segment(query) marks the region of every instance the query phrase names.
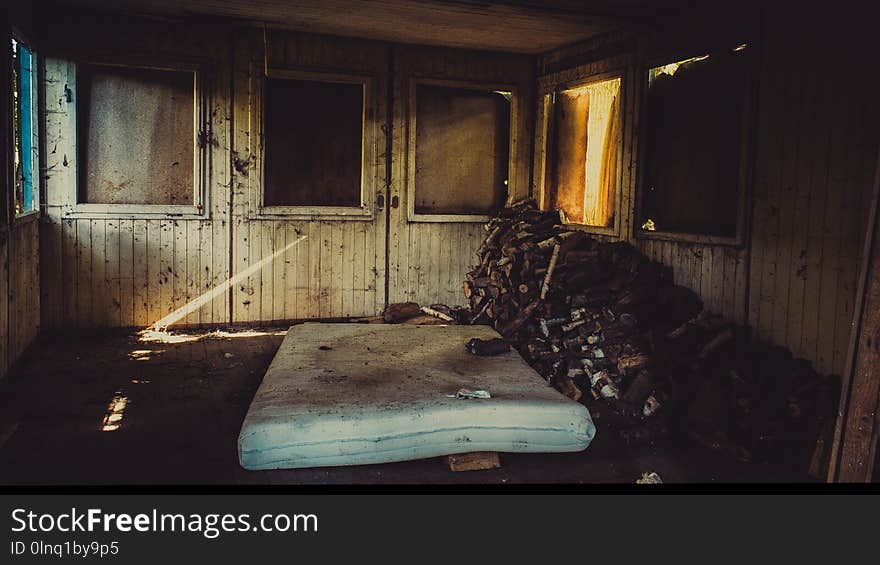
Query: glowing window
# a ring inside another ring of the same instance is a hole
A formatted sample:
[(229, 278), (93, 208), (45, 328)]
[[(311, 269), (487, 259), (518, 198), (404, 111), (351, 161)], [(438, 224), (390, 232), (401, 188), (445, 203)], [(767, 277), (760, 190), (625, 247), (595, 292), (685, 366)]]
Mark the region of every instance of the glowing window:
[(611, 227), (614, 221), (617, 180), (617, 165), (620, 142), (620, 97), (621, 79), (617, 77), (557, 91), (547, 97), (546, 107), (550, 109), (548, 124), (547, 167), (545, 174), (542, 203), (545, 209), (558, 209), (564, 212), (567, 222), (596, 227)]

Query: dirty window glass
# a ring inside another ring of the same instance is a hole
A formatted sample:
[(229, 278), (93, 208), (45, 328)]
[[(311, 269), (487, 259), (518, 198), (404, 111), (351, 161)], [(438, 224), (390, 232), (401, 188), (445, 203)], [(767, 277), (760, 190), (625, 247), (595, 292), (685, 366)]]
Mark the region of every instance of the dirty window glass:
[(327, 206), (356, 207), (362, 204), (361, 187), (363, 151), (364, 85), (360, 83), (340, 83), (280, 78), (269, 78), (266, 83), (264, 127), (265, 131), (265, 181), (264, 206)]
[(484, 214), (504, 206), (507, 197), (510, 126), (510, 105), (511, 93), (425, 85), (418, 85), (416, 93), (415, 194), (415, 212), (419, 214)]
[(191, 71), (163, 70), (103, 65), (80, 64), (77, 70), (77, 108), (80, 183), (79, 201), (83, 203), (193, 205), (195, 178), (195, 73)]
[(644, 141), (646, 146), (643, 170), (641, 217), (639, 223), (643, 230), (734, 237), (737, 230), (741, 185), (741, 161), (743, 157), (743, 116), (746, 103), (748, 46), (740, 45), (734, 48), (703, 54), (652, 68), (648, 71), (647, 114)]
[(35, 171), (38, 160), (37, 150), (36, 91), (35, 56), (32, 50), (23, 42), (14, 36), (11, 41), (13, 78), (12, 82), (13, 90), (13, 163), (14, 209), (16, 214), (23, 214), (37, 209), (37, 194), (36, 185), (38, 178)]

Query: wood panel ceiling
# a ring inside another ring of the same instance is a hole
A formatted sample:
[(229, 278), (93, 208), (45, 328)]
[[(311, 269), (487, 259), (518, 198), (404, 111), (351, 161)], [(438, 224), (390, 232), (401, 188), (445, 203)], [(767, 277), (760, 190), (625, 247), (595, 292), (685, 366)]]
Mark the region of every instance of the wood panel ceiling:
[(289, 29), (397, 42), (526, 53), (540, 53), (626, 26), (657, 11), (657, 4), (644, 0), (596, 0), (589, 2), (570, 0), (553, 0), (541, 2), (533, 0), (196, 0), (117, 0), (111, 3), (101, 0), (62, 0), (63, 4), (144, 15), (159, 15), (173, 17), (216, 16)]

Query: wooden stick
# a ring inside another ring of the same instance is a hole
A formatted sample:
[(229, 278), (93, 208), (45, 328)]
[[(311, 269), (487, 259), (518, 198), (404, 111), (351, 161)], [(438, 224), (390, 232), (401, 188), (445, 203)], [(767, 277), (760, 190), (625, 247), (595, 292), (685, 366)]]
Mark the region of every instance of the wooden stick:
[[(839, 407), (827, 478), (828, 482), (845, 481), (870, 481), (876, 454), (878, 424), (876, 420), (878, 399), (877, 394), (878, 382), (876, 366), (871, 367), (870, 362), (878, 357), (877, 345), (869, 345), (880, 331), (880, 318), (877, 311), (880, 305), (880, 250), (880, 209), (880, 151), (878, 151), (873, 193), (862, 257), (862, 261), (852, 323), (846, 364), (842, 382)], [(870, 395), (874, 398), (859, 398)]]
[(544, 301), (549, 290), (549, 285), (558, 260), (560, 246), (557, 242), (553, 249), (547, 271), (544, 278), (543, 285), (541, 290), (540, 299)]

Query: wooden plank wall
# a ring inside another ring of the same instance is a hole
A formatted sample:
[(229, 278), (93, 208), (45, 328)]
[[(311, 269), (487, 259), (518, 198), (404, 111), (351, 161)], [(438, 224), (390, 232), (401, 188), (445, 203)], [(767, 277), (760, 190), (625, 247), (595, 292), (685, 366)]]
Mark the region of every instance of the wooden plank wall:
[(1, 379), (37, 336), (40, 330), (40, 308), (39, 225), (37, 217), (30, 217), (25, 220), (16, 222), (11, 228), (4, 228), (0, 236), (0, 377)]
[(437, 303), (456, 305), (465, 304), (461, 285), (465, 274), (476, 260), (475, 253), (484, 235), (481, 222), (412, 222), (407, 219), (408, 176), (415, 173), (408, 170), (408, 130), (410, 126), (409, 89), (412, 80), (421, 79), (459, 81), (473, 84), (514, 86), (517, 92), (518, 120), (510, 126), (515, 137), (516, 153), (511, 155), (514, 165), (508, 200), (513, 202), (529, 193), (532, 136), (531, 128), (534, 112), (534, 77), (535, 61), (532, 57), (412, 46), (402, 46), (395, 49), (392, 174), (389, 201), (398, 198), (399, 206), (390, 208), (389, 267), (388, 277), (389, 302), (413, 301), (427, 305)]
[[(229, 158), (229, 73), (231, 50), (225, 29), (201, 30), (173, 24), (119, 22), (106, 16), (74, 26), (67, 22), (49, 21), (44, 44), (44, 91), (45, 215), (41, 230), (42, 292), (42, 319), (45, 329), (146, 326), (177, 312), (172, 319), (183, 324), (207, 324), (228, 322)], [(109, 53), (124, 60), (174, 60), (182, 54), (205, 62), (204, 87), (208, 93), (206, 111), (210, 117), (214, 141), (209, 145), (204, 190), (205, 215), (183, 218), (157, 211), (141, 214), (111, 213), (95, 214), (75, 211), (77, 185), (75, 120), (76, 90), (76, 69), (69, 57), (92, 57)], [(79, 29), (74, 37), (69, 36), (73, 28)], [(90, 29), (101, 29), (95, 33), (84, 32)]]
[[(872, 18), (850, 14), (847, 21), (803, 10), (794, 13), (769, 8), (762, 13), (759, 59), (753, 182), (747, 208), (747, 232), (742, 245), (726, 245), (634, 238), (635, 226), (627, 225), (618, 237), (630, 241), (650, 257), (674, 268), (675, 282), (699, 292), (708, 310), (753, 327), (756, 338), (791, 348), (794, 354), (812, 361), (821, 373), (839, 373), (843, 370), (871, 182), (880, 132), (880, 112), (870, 93), (876, 92), (876, 77), (870, 66), (868, 46), (856, 44), (872, 36), (867, 27)], [(592, 53), (596, 71), (602, 69), (621, 52), (632, 53), (638, 49), (624, 37), (614, 36), (606, 43), (594, 41), (583, 47)], [(542, 58), (541, 69), (545, 78), (565, 67), (571, 72), (585, 68), (583, 53), (569, 47)], [(623, 177), (623, 216), (632, 221), (636, 197), (627, 198), (627, 190), (635, 190)], [(638, 111), (625, 134), (634, 136), (633, 145), (638, 146)], [(633, 178), (637, 175), (635, 149), (627, 162)], [(539, 130), (535, 171), (538, 179)], [(803, 41), (804, 37), (821, 37), (823, 41)]]
[(261, 87), (265, 64), (263, 35), (259, 32), (238, 33), (235, 61), (235, 152), (238, 159), (251, 164), (245, 174), (235, 175), (232, 213), (234, 238), (233, 255), (233, 322), (248, 322), (375, 315), (384, 308), (385, 234), (384, 213), (375, 211), (375, 190), (384, 189), (385, 169), (385, 136), (382, 128), (387, 111), (388, 44), (289, 32), (274, 31), (267, 34), (269, 72), (293, 71), (366, 77), (371, 80), (370, 105), (366, 113), (364, 148), (365, 186), (364, 194), (365, 206), (373, 212), (368, 217), (344, 218), (296, 213), (266, 214), (261, 213), (262, 169), (262, 102)]
[[(4, 377), (37, 336), (40, 330), (40, 263), (39, 214), (34, 212), (15, 218), (12, 203), (12, 160), (9, 148), (11, 120), (8, 105), (12, 97), (0, 97), (0, 115), (5, 117), (0, 128), (0, 154), (5, 155), (5, 163), (0, 169), (0, 243), (0, 380)], [(10, 22), (15, 20), (18, 31), (31, 29), (28, 9), (20, 7), (0, 14), (0, 40), (8, 46)], [(9, 65), (10, 57), (1, 57), (0, 62), (0, 83), (7, 93), (11, 92)]]
[[(623, 133), (618, 195), (618, 219), (613, 230), (600, 230), (597, 237), (608, 240), (628, 239), (649, 257), (673, 268), (675, 282), (694, 290), (701, 295), (707, 309), (742, 323), (745, 319), (747, 260), (748, 255), (745, 249), (685, 242), (638, 239), (633, 237), (639, 151), (638, 140), (639, 123), (642, 116), (640, 110), (640, 69), (631, 43), (615, 36), (625, 53), (603, 57), (586, 63), (569, 65), (559, 61), (563, 55), (571, 57), (571, 53), (562, 50), (543, 59), (538, 85), (539, 94), (552, 91), (555, 85), (621, 72), (623, 80), (622, 91)], [(542, 128), (537, 126), (532, 194), (539, 194), (544, 170), (544, 141)], [(537, 121), (540, 125), (544, 118), (539, 104)], [(588, 47), (597, 48), (595, 42)]]
[[(74, 33), (69, 21), (48, 23), (44, 80), (46, 168), (46, 218), (41, 232), (43, 264), (56, 266), (42, 273), (43, 326), (49, 329), (146, 326), (182, 310), (171, 322), (179, 324), (249, 323), (283, 320), (374, 315), (385, 306), (385, 212), (358, 219), (342, 219), (310, 213), (267, 212), (261, 208), (262, 170), (262, 78), (264, 70), (356, 75), (370, 78), (372, 102), (367, 115), (365, 208), (374, 208), (377, 191), (385, 191), (387, 106), (391, 51), (400, 52), (398, 71), (407, 74), (395, 83), (395, 110), (406, 109), (401, 82), (419, 76), (512, 84), (520, 91), (515, 182), (520, 197), (529, 189), (532, 100), (534, 57), (415, 48), (361, 40), (290, 32), (249, 29), (225, 29), (215, 24), (174, 23), (167, 25), (102, 16), (96, 22), (81, 22), (83, 29), (102, 29), (101, 33)], [(209, 90), (214, 142), (209, 149), (209, 172), (204, 193), (207, 210), (202, 217), (176, 217), (164, 214), (89, 213), (76, 209), (76, 68), (69, 58), (109, 52), (123, 62), (129, 56), (148, 63), (152, 58), (173, 59), (176, 52), (208, 60), (211, 71)], [(480, 223), (411, 224), (399, 215), (391, 220), (392, 301), (409, 298), (425, 302), (461, 303), (460, 283), (482, 236)], [(402, 112), (395, 123), (395, 143), (403, 143), (406, 123)], [(402, 183), (393, 187), (401, 212), (407, 208)], [(403, 154), (395, 153), (396, 164), (403, 164)]]
[[(873, 36), (867, 25), (872, 20), (852, 13), (846, 23), (827, 15), (798, 11), (767, 13), (759, 118), (759, 134), (754, 189), (748, 315), (757, 337), (791, 348), (794, 354), (813, 361), (820, 372), (843, 372), (867, 214), (880, 122), (876, 99), (876, 77), (868, 46), (857, 43)], [(801, 37), (817, 37), (823, 41), (801, 41)]]

